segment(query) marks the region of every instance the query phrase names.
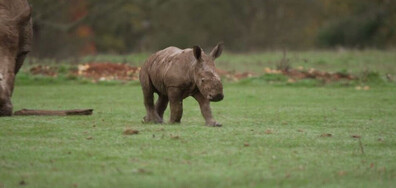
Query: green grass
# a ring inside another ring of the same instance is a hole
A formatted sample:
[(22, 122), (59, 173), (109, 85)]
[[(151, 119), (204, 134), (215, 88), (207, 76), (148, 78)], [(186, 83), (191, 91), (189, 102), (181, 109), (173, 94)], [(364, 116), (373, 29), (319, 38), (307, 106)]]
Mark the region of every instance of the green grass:
[[(319, 52), (288, 52), (287, 57), (293, 67), (316, 68), (325, 71), (335, 71), (350, 72), (359, 76), (360, 80), (327, 84), (314, 80), (303, 80), (290, 84), (283, 75), (264, 75), (243, 80), (237, 83), (224, 83), (225, 100), (212, 104), (213, 116), (224, 125), (220, 128), (205, 127), (197, 104), (191, 97), (184, 101), (184, 116), (180, 125), (157, 125), (140, 123), (145, 113), (141, 91), (138, 81), (126, 83), (117, 81), (92, 83), (88, 80), (69, 76), (66, 70), (75, 65), (68, 61), (58, 64), (60, 72), (57, 78), (29, 75), (28, 70), (33, 64), (27, 63), (18, 75), (13, 101), (15, 111), (23, 108), (38, 109), (61, 109), (94, 108), (93, 116), (45, 117), (10, 117), (0, 118), (0, 188), (19, 187), (176, 187), (396, 187), (396, 84), (387, 80), (384, 74), (396, 74), (396, 56), (394, 51), (373, 51)], [(282, 52), (268, 52), (264, 53), (238, 54), (225, 53), (216, 63), (221, 69), (240, 71), (251, 71), (262, 74), (264, 67), (275, 68), (282, 57)], [(123, 56), (102, 55), (82, 58), (79, 62), (125, 62), (139, 67), (149, 53)], [(139, 130), (138, 135), (123, 135), (123, 131), (128, 128)], [(37, 63), (54, 65), (51, 60), (33, 60)], [(356, 90), (355, 86), (370, 86), (370, 90)], [(167, 109), (165, 120), (170, 117)], [(351, 138), (355, 134), (362, 138)], [(330, 137), (322, 136), (330, 133)]]
[[(396, 86), (379, 86), (366, 91), (359, 91), (351, 87), (294, 87), (249, 83), (225, 84), (225, 100), (212, 105), (215, 118), (224, 124), (221, 128), (205, 127), (196, 102), (190, 98), (185, 101), (182, 125), (165, 125), (142, 124), (141, 120), (145, 113), (140, 87), (135, 84), (126, 85), (62, 84), (49, 84), (31, 85), (21, 84), (16, 87), (13, 100), (15, 108), (54, 109), (95, 108), (94, 115), (74, 117), (14, 117), (0, 118), (0, 187), (18, 187), (23, 180), (25, 187), (223, 187), (390, 187), (396, 186)], [(141, 131), (138, 135), (122, 135), (126, 127)], [(363, 149), (359, 146), (359, 140), (350, 135), (360, 135)], [(325, 133), (330, 133), (332, 137), (320, 137)]]

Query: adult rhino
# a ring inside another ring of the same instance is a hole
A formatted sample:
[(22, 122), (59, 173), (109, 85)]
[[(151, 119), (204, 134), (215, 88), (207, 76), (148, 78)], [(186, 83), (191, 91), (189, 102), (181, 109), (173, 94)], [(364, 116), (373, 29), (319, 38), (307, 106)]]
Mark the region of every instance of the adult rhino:
[(32, 28), (31, 9), (27, 0), (0, 0), (0, 116), (8, 116), (12, 115), (13, 108), (12, 106), (11, 99), (14, 87), (15, 76), (18, 72), (22, 65), (26, 56), (31, 51), (32, 37)]
[[(209, 55), (205, 54), (201, 48), (197, 46), (184, 50), (174, 47), (169, 47), (150, 56), (143, 66), (140, 72), (140, 80), (144, 96), (144, 103), (146, 108), (147, 114), (144, 118), (144, 122), (163, 123), (163, 115), (169, 101), (171, 113), (170, 118), (170, 123), (178, 123), (181, 121), (183, 109), (182, 104), (183, 99), (189, 96), (193, 96), (198, 102), (200, 106), (201, 112), (208, 126), (222, 126), (213, 119), (210, 107), (210, 101), (216, 102), (220, 101), (224, 98), (223, 91), (223, 87), (219, 76), (216, 72), (215, 67), (214, 60), (220, 56), (224, 45), (220, 42), (211, 52)], [(153, 93), (157, 93), (159, 97), (155, 105)]]

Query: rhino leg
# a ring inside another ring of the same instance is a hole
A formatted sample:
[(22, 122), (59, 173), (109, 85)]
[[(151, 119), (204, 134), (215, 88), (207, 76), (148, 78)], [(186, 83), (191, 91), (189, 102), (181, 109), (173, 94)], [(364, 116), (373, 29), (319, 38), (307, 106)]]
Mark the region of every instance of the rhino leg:
[(13, 108), (11, 102), (6, 102), (3, 104), (0, 100), (0, 117), (3, 116), (11, 116), (12, 114)]
[(157, 123), (163, 123), (162, 118), (160, 117), (155, 109), (154, 103), (154, 99), (153, 92), (148, 92), (144, 94), (144, 102), (147, 114), (144, 118), (144, 121), (148, 123), (148, 122)]
[(146, 110), (147, 115), (143, 118), (144, 122), (147, 123), (161, 123), (163, 122), (159, 115), (158, 114), (155, 109), (154, 102), (154, 88), (149, 80), (147, 75), (141, 74), (140, 80), (142, 87), (144, 98), (144, 103)]
[(165, 110), (166, 110), (169, 100), (167, 96), (165, 95), (163, 95), (159, 94), (159, 97), (156, 103), (155, 108), (157, 113), (162, 120), (163, 120), (163, 115)]
[(210, 106), (210, 101), (204, 97), (201, 93), (196, 93), (196, 94), (192, 96), (196, 99), (200, 106), (201, 113), (204, 118), (206, 122), (206, 125), (208, 126), (219, 127), (223, 125), (219, 123), (214, 120), (212, 114)]
[(182, 117), (183, 111), (183, 105), (182, 101), (183, 99), (181, 95), (181, 91), (177, 88), (169, 88), (168, 90), (168, 94), (169, 98), (171, 115), (170, 116), (170, 123), (180, 123)]

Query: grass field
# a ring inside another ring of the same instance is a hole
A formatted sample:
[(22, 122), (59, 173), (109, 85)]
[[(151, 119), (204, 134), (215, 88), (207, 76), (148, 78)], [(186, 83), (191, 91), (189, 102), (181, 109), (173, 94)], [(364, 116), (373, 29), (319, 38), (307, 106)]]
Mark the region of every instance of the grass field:
[[(26, 80), (26, 75), (22, 75), (18, 80), (13, 99), (15, 111), (22, 108), (45, 109), (95, 108), (94, 115), (74, 117), (8, 117), (0, 119), (0, 188), (17, 187), (210, 187), (396, 187), (396, 88), (394, 83), (364, 83), (370, 86), (370, 90), (356, 90), (354, 86), (327, 85), (318, 87), (310, 84), (272, 84), (260, 79), (251, 79), (236, 83), (225, 83), (225, 99), (218, 103), (211, 103), (215, 118), (224, 125), (220, 128), (205, 127), (197, 104), (191, 97), (184, 101), (184, 116), (180, 125), (167, 125), (142, 124), (141, 120), (145, 113), (139, 84), (135, 82), (127, 84), (85, 84), (73, 81), (53, 82)], [(394, 54), (385, 53), (386, 58), (379, 63), (378, 70), (382, 75), (395, 70)], [(135, 135), (123, 135), (124, 129), (134, 129), (140, 132)], [(371, 59), (362, 60), (358, 67), (371, 67)], [(341, 62), (324, 69), (331, 70), (344, 69)], [(246, 70), (260, 66), (249, 60)], [(229, 64), (230, 69), (242, 66)], [(218, 61), (226, 62), (228, 56)], [(351, 70), (358, 73), (360, 68)], [(166, 120), (170, 116), (167, 109)], [(366, 53), (363, 57), (372, 57)]]

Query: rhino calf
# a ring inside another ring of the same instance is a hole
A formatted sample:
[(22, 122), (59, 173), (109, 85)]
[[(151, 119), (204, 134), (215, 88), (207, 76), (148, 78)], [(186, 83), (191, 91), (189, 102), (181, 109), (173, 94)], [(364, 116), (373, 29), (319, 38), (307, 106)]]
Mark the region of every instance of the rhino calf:
[[(144, 103), (147, 114), (144, 118), (144, 122), (163, 123), (163, 115), (169, 101), (170, 105), (170, 123), (180, 123), (183, 111), (182, 100), (189, 96), (193, 96), (198, 102), (200, 106), (201, 112), (208, 126), (221, 126), (221, 124), (215, 121), (212, 116), (210, 105), (210, 101), (216, 102), (221, 101), (224, 97), (223, 92), (223, 88), (220, 77), (215, 70), (214, 60), (220, 56), (223, 48), (223, 44), (219, 42), (209, 55), (206, 55), (200, 47), (194, 45), (193, 49), (186, 49), (182, 50), (175, 47), (169, 47), (150, 56), (141, 69), (139, 77), (143, 92), (144, 98)], [(158, 100), (154, 105), (154, 93), (158, 93)]]

